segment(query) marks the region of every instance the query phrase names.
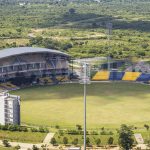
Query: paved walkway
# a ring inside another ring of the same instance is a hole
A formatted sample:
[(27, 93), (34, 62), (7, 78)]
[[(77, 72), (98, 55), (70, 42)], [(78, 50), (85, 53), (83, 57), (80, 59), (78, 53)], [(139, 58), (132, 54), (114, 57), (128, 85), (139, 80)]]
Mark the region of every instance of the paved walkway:
[(43, 142), (45, 144), (49, 144), (55, 133), (48, 133)]

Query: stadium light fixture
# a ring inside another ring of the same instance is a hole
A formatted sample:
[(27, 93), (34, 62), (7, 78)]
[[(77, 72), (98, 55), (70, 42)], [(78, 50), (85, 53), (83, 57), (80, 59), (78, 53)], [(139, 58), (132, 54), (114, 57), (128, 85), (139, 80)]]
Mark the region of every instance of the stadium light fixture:
[(113, 24), (109, 22), (106, 24), (107, 32), (108, 46), (109, 47), (108, 52), (108, 58), (107, 56), (108, 62), (108, 70), (109, 72), (111, 68), (110, 65), (110, 39), (112, 34), (112, 30)]
[(86, 150), (86, 94), (87, 96), (86, 91), (86, 85), (91, 83), (90, 80), (90, 65), (87, 63), (82, 63), (81, 65), (80, 80), (80, 84), (83, 84), (84, 86), (84, 150)]

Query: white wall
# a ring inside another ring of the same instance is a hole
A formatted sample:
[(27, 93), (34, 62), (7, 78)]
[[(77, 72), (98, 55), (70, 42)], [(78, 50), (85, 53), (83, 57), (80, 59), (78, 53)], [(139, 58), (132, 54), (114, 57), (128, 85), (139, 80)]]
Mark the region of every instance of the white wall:
[(4, 96), (0, 96), (0, 124), (3, 125), (5, 124), (4, 109)]

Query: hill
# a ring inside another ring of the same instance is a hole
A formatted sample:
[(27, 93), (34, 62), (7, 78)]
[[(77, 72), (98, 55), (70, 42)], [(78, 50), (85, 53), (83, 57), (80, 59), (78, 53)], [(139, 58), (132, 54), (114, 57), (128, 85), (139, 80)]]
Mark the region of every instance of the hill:
[[(110, 1), (92, 2), (90, 1), (87, 3), (81, 1), (75, 2), (57, 1), (42, 1), (37, 0), (32, 3), (32, 1), (28, 1), (28, 3), (22, 4), (17, 3), (11, 4), (7, 3), (1, 5), (0, 10), (1, 15), (0, 22), (1, 27), (0, 32), (0, 50), (6, 47), (29, 46), (33, 46), (51, 48), (58, 49), (66, 52), (74, 57), (82, 57), (105, 56), (109, 55), (114, 58), (124, 58), (132, 56), (140, 57), (141, 58), (146, 57), (150, 58), (150, 39), (149, 35), (150, 27), (150, 19), (149, 15), (150, 9), (150, 5), (149, 1), (134, 1), (136, 2), (130, 1)], [(109, 43), (107, 39), (106, 28), (109, 21), (113, 24), (113, 29), (109, 48)]]

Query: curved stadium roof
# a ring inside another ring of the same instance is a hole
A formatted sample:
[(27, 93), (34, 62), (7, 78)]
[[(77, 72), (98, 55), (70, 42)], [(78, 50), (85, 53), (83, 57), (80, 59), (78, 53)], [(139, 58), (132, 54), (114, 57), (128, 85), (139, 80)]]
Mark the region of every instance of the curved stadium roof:
[(26, 54), (31, 53), (51, 53), (63, 55), (69, 57), (69, 55), (67, 54), (56, 50), (43, 48), (26, 47), (18, 47), (14, 48), (11, 48), (0, 50), (0, 59), (13, 56), (18, 55)]

